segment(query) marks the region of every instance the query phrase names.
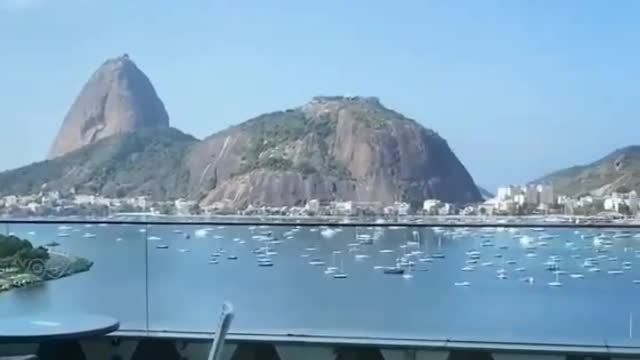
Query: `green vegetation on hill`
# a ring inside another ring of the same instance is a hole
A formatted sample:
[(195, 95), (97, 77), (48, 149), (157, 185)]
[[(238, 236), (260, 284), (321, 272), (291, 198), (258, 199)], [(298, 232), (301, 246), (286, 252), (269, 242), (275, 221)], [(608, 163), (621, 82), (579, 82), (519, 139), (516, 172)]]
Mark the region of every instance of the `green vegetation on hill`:
[(39, 283), (43, 281), (53, 280), (72, 275), (79, 272), (87, 271), (92, 267), (93, 263), (86, 259), (69, 255), (57, 254), (50, 254), (46, 248), (40, 247), (35, 247), (27, 240), (12, 236), (0, 235), (0, 279), (0, 292), (9, 290), (13, 288), (26, 286)]
[(29, 260), (38, 259), (46, 261), (49, 257), (47, 249), (40, 247), (34, 248), (28, 240), (22, 239), (15, 236), (10, 236), (0, 235), (0, 267), (11, 266), (17, 264), (27, 264)]
[(289, 142), (298, 140), (302, 138), (308, 133), (310, 120), (304, 116), (302, 112), (294, 110), (287, 110), (263, 114), (239, 126), (248, 131), (253, 135), (252, 146), (252, 151), (259, 153), (269, 148), (285, 142)]
[[(287, 205), (300, 204), (312, 198), (331, 199), (359, 199), (363, 201), (388, 202), (404, 198), (418, 203), (427, 196), (450, 202), (468, 203), (479, 200), (480, 196), (472, 178), (441, 137), (413, 120), (385, 107), (375, 98), (346, 97), (319, 97), (299, 108), (265, 114), (210, 136), (201, 142), (175, 129), (144, 125), (132, 132), (120, 133), (98, 140), (91, 138), (78, 143), (72, 136), (62, 136), (59, 143), (82, 147), (51, 160), (0, 173), (0, 196), (36, 194), (59, 190), (64, 199), (73, 194), (96, 194), (113, 198), (148, 196), (152, 200), (169, 201), (179, 198), (197, 199), (204, 206), (232, 199), (232, 206), (255, 204)], [(63, 202), (52, 201), (43, 207), (56, 214), (64, 214)], [(71, 127), (71, 134), (83, 130), (82, 123), (95, 121), (78, 116), (81, 121)], [(100, 204), (99, 212), (110, 210)], [(416, 186), (404, 191), (407, 183)], [(247, 175), (237, 179), (231, 178), (242, 174)], [(45, 197), (38, 197), (44, 202), (50, 201)]]
[(615, 151), (601, 159), (589, 164), (572, 167), (554, 172), (534, 181), (538, 183), (550, 183), (554, 185), (555, 191), (559, 194), (574, 196), (590, 194), (597, 195), (602, 195), (614, 192), (628, 192), (632, 190), (640, 192), (640, 146), (629, 146)]
[(180, 197), (187, 193), (189, 173), (184, 164), (184, 156), (196, 139), (177, 130), (170, 129), (148, 129), (132, 133), (125, 133), (104, 139), (58, 158), (36, 163), (17, 169), (0, 173), (0, 194), (5, 195), (33, 194), (45, 190), (56, 190), (66, 192), (74, 190), (78, 193), (97, 193), (110, 197), (117, 197), (145, 195), (155, 198), (165, 198)]
[(370, 128), (379, 129), (386, 125), (387, 121), (390, 120), (386, 113), (382, 111), (378, 110), (375, 111), (362, 109), (354, 113), (354, 117), (359, 121), (363, 123)]
[(248, 149), (242, 160), (242, 167), (234, 176), (244, 174), (259, 169), (266, 169), (278, 171), (296, 171), (306, 176), (322, 172), (341, 179), (350, 179), (351, 175), (348, 169), (333, 158), (329, 159), (325, 164), (313, 164), (307, 161), (295, 163), (284, 155), (273, 154), (265, 155), (281, 146), (289, 145), (308, 136), (316, 136), (322, 146), (327, 147), (326, 140), (334, 134), (336, 125), (334, 121), (328, 117), (322, 117), (315, 119), (308, 118), (300, 110), (286, 110), (262, 115), (241, 125), (243, 129), (249, 132), (251, 136)]

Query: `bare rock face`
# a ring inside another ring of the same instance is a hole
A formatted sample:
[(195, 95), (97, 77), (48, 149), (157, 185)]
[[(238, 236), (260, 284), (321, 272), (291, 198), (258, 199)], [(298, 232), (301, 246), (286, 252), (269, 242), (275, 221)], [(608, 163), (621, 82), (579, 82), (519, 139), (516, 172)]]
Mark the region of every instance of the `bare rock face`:
[(65, 118), (61, 128), (50, 150), (49, 158), (55, 158), (104, 138), (121, 133), (129, 132), (144, 128), (169, 128), (169, 118), (164, 106), (147, 76), (132, 62), (126, 54), (120, 57), (108, 60), (96, 71), (85, 85), (76, 99)]
[(226, 202), (239, 207), (254, 205), (282, 206), (303, 205), (311, 199), (352, 201), (387, 204), (402, 200), (418, 205), (425, 199), (433, 198), (455, 203), (468, 203), (482, 200), (471, 176), (449, 147), (446, 141), (433, 131), (385, 107), (375, 98), (351, 97), (318, 97), (300, 108), (266, 114), (211, 136), (195, 146), (187, 160), (191, 173), (190, 195), (195, 195), (206, 205), (217, 202)]
[(168, 126), (169, 121), (163, 106), (148, 80), (126, 56), (106, 62), (93, 76), (81, 93), (69, 113), (51, 151), (52, 159), (0, 174), (0, 194), (30, 194), (40, 192), (44, 188), (65, 192), (76, 191), (113, 197), (151, 196), (155, 201), (190, 197), (205, 206), (220, 202), (239, 208), (254, 206), (302, 206), (312, 199), (323, 201), (352, 201), (384, 206), (403, 201), (419, 208), (425, 199), (437, 199), (452, 203), (470, 203), (483, 200), (473, 179), (442, 137), (413, 120), (385, 107), (375, 98), (351, 97), (318, 97), (298, 108), (264, 114), (212, 135), (201, 141)]

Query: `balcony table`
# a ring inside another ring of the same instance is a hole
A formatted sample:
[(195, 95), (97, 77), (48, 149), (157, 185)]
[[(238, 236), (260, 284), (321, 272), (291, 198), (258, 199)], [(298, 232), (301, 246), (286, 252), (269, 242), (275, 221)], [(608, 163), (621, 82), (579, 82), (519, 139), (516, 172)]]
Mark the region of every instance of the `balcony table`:
[(39, 315), (35, 314), (30, 316), (10, 317), (0, 317), (0, 344), (35, 343), (39, 343), (55, 341), (71, 341), (85, 338), (89, 338), (103, 336), (119, 329), (119, 321), (107, 316), (79, 313), (70, 313), (72, 314)]

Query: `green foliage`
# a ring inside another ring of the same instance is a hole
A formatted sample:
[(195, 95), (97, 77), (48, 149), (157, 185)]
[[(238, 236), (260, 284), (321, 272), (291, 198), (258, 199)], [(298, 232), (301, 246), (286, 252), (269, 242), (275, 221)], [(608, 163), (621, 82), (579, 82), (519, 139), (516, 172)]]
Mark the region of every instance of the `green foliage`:
[[(618, 189), (626, 191), (636, 190), (640, 190), (640, 146), (631, 146), (621, 149), (619, 149), (600, 159), (589, 164), (569, 168), (554, 172), (539, 179), (533, 182), (540, 183), (550, 183), (554, 185), (554, 189), (556, 193), (565, 195), (576, 196), (587, 194), (606, 187), (609, 190), (618, 191)], [(622, 163), (622, 168), (615, 165)]]
[(16, 257), (23, 260), (31, 260), (38, 259), (45, 260), (49, 258), (49, 254), (47, 249), (42, 247), (36, 247), (38, 248), (22, 249), (16, 253)]
[(157, 210), (160, 214), (165, 215), (174, 215), (174, 207), (170, 204), (165, 202), (165, 203), (160, 204), (158, 209)]
[(252, 136), (251, 144), (248, 156), (248, 160), (257, 159), (261, 153), (280, 144), (299, 140), (307, 134), (307, 125), (311, 122), (302, 112), (290, 110), (271, 113), (262, 115), (249, 121), (242, 125), (243, 128), (249, 131)]
[(23, 260), (38, 259), (48, 259), (49, 255), (47, 250), (41, 247), (35, 248), (32, 245), (28, 240), (22, 239), (15, 236), (10, 236), (0, 235), (0, 259), (10, 258)]
[(318, 169), (317, 169), (307, 161), (303, 161), (296, 166), (296, 170), (298, 171), (302, 174), (306, 176), (318, 173)]
[(14, 170), (0, 173), (0, 195), (20, 195), (37, 193), (45, 189), (67, 192), (73, 187), (79, 193), (98, 193), (110, 197), (119, 197), (145, 195), (158, 199), (182, 196), (187, 193), (188, 177), (185, 182), (184, 157), (196, 139), (173, 129), (150, 129), (142, 131), (112, 136), (58, 158), (37, 163)]
[(321, 115), (319, 120), (313, 121), (307, 125), (307, 129), (308, 133), (312, 133), (316, 135), (321, 139), (326, 139), (330, 136), (334, 134), (336, 130), (336, 121), (332, 120), (327, 116), (323, 116)]
[(416, 210), (422, 208), (423, 202), (425, 198), (422, 188), (419, 184), (415, 183), (411, 183), (404, 186), (402, 190), (401, 197), (401, 201), (405, 202), (410, 204), (412, 210)]
[(288, 159), (277, 157), (270, 157), (260, 161), (261, 166), (260, 167), (269, 169), (274, 170), (279, 170), (283, 171), (290, 170), (293, 166), (293, 162)]
[(139, 208), (127, 203), (121, 203), (115, 210), (115, 212), (126, 213), (132, 213), (141, 211), (143, 210)]
[(390, 119), (390, 115), (384, 111), (380, 109), (372, 109), (369, 108), (365, 109), (359, 109), (353, 112), (353, 115), (356, 120), (363, 123), (370, 128), (379, 129), (385, 126)]
[(203, 214), (203, 210), (197, 203), (190, 206), (189, 211), (190, 214), (193, 215), (199, 215)]
[(330, 158), (327, 164), (327, 170), (326, 168), (328, 174), (343, 180), (346, 179), (351, 179), (352, 175), (348, 168), (343, 164), (334, 158)]
[(241, 125), (252, 136), (246, 154), (242, 157), (243, 163), (241, 168), (234, 176), (250, 172), (257, 169), (267, 169), (281, 171), (296, 171), (306, 176), (327, 170), (332, 175), (343, 177), (350, 177), (350, 173), (346, 169), (335, 161), (330, 161), (328, 169), (320, 169), (308, 162), (304, 161), (295, 165), (293, 161), (282, 156), (274, 155), (265, 156), (264, 153), (277, 147), (286, 145), (312, 135), (320, 139), (322, 145), (326, 146), (325, 141), (335, 133), (335, 121), (326, 116), (322, 116), (317, 119), (309, 119), (300, 111), (292, 110), (281, 112), (276, 112), (260, 116)]
[(19, 252), (23, 250), (29, 250), (33, 249), (32, 245), (29, 241), (21, 239), (15, 236), (10, 236), (0, 235), (0, 258), (8, 257), (13, 256)]
[(293, 163), (291, 160), (280, 157), (274, 157), (263, 158), (259, 158), (249, 163), (245, 163), (238, 173), (233, 175), (236, 176), (242, 174), (247, 173), (256, 169), (266, 169), (280, 171), (286, 171), (293, 170)]
[(623, 194), (629, 193), (631, 191), (628, 186), (622, 185), (616, 188), (615, 192)]

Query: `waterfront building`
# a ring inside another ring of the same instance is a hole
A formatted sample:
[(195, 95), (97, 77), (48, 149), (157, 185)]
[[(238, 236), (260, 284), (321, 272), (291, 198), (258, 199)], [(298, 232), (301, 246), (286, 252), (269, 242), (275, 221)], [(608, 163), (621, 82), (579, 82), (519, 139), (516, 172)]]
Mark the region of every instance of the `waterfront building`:
[(555, 197), (553, 185), (541, 184), (536, 186), (539, 194), (539, 204), (546, 205), (553, 205), (557, 202), (555, 202)]
[(305, 207), (305, 210), (308, 212), (318, 213), (320, 210), (320, 201), (317, 199), (312, 199), (308, 201)]
[(77, 205), (92, 205), (94, 204), (96, 200), (96, 196), (95, 195), (77, 194), (74, 198), (73, 203)]
[(423, 201), (423, 211), (426, 213), (431, 214), (435, 214), (438, 209), (441, 205), (441, 201), (436, 199), (428, 199)]
[(336, 201), (334, 202), (333, 202), (332, 206), (335, 212), (339, 215), (351, 215), (353, 211), (353, 202), (351, 201)]
[(195, 201), (182, 199), (177, 199), (174, 203), (175, 210), (177, 215), (184, 216), (192, 215), (191, 214), (191, 209), (197, 204)]
[(538, 204), (539, 200), (539, 194), (538, 190), (536, 186), (532, 184), (528, 184), (530, 185), (523, 186), (521, 187), (521, 191), (524, 196), (524, 200), (523, 204), (530, 205), (534, 205)]
[(400, 216), (404, 216), (408, 215), (411, 207), (409, 203), (403, 202), (395, 202), (394, 205), (394, 209), (396, 213)]
[(17, 196), (13, 195), (8, 195), (10, 196), (6, 196), (3, 198), (4, 206), (8, 207), (12, 206), (17, 205), (18, 201), (18, 200)]
[(496, 198), (501, 201), (503, 200), (512, 199), (516, 194), (520, 193), (520, 191), (519, 187), (512, 185), (508, 185), (510, 186), (503, 187), (499, 187), (497, 190), (496, 194)]

